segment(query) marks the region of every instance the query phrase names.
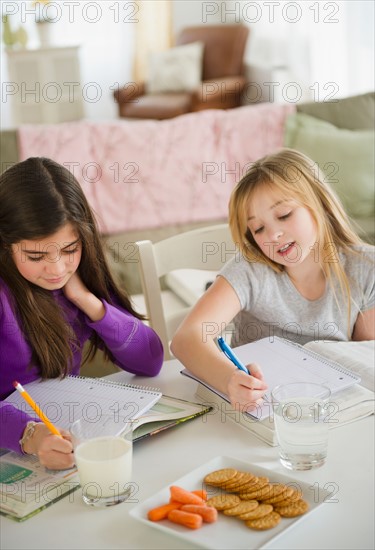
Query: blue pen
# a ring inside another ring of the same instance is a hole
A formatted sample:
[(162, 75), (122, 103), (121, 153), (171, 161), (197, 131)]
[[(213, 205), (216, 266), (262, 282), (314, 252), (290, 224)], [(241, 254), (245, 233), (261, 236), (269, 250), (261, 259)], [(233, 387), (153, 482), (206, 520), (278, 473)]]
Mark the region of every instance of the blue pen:
[(217, 340), (219, 347), (232, 363), (239, 369), (243, 371), (247, 374), (250, 374), (249, 370), (243, 365), (233, 352), (229, 345), (228, 345), (222, 337), (219, 337)]

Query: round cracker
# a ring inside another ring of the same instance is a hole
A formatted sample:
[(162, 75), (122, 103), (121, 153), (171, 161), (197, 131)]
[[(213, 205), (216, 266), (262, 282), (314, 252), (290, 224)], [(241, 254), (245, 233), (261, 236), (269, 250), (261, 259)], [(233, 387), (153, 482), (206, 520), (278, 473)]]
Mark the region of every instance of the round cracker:
[(245, 521), (246, 526), (252, 529), (259, 530), (265, 530), (270, 529), (276, 526), (281, 520), (281, 516), (277, 512), (273, 511), (268, 514), (260, 518), (251, 520)]
[(239, 515), (238, 518), (242, 520), (247, 520), (258, 519), (272, 512), (273, 510), (273, 506), (268, 504), (258, 504), (260, 505), (253, 510), (249, 512)]
[(222, 493), (222, 494), (214, 496), (207, 500), (206, 505), (211, 506), (215, 508), (219, 511), (222, 511), (233, 507), (240, 503), (240, 498), (236, 495)]
[(217, 486), (221, 486), (226, 483), (237, 475), (238, 471), (232, 468), (226, 468), (214, 471), (208, 474), (204, 478), (204, 482), (207, 484)]
[(257, 490), (252, 491), (244, 493), (240, 492), (240, 498), (244, 500), (261, 500), (266, 499), (271, 496), (272, 487), (268, 482), (265, 486)]
[(242, 487), (246, 486), (254, 477), (254, 475), (243, 471), (241, 477), (237, 478), (238, 479), (234, 478), (227, 483), (229, 484), (225, 484), (225, 489), (231, 492), (238, 492), (242, 490)]
[(279, 506), (275, 507), (275, 511), (283, 517), (290, 518), (305, 514), (309, 508), (308, 504), (305, 500), (301, 499), (298, 501), (290, 504), (286, 506), (279, 507)]
[(251, 493), (257, 491), (261, 489), (269, 484), (269, 478), (264, 476), (262, 477), (255, 478), (256, 480), (254, 484), (254, 480), (250, 481), (248, 484), (241, 488), (240, 494), (241, 493)]
[(263, 503), (268, 504), (274, 504), (282, 501), (286, 501), (289, 497), (293, 495), (293, 489), (291, 488), (285, 487), (285, 490), (278, 495), (265, 499), (262, 500)]
[(224, 510), (224, 514), (230, 516), (238, 516), (247, 512), (249, 512), (253, 510), (259, 506), (259, 505), (258, 501), (254, 500), (252, 501), (241, 501), (235, 506), (226, 510)]

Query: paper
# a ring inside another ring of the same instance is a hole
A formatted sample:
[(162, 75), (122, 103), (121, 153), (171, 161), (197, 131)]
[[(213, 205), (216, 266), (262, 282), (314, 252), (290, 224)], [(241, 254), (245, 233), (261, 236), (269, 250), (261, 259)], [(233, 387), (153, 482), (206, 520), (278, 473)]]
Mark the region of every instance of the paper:
[[(93, 422), (104, 414), (112, 414), (131, 419), (141, 416), (159, 400), (162, 394), (161, 392), (150, 388), (126, 385), (97, 378), (89, 378), (69, 376), (63, 379), (53, 379), (42, 381), (35, 381), (23, 386), (55, 426), (68, 429), (75, 420), (82, 417), (87, 418)], [(13, 404), (18, 408), (34, 416), (36, 415), (16, 390), (4, 400)]]

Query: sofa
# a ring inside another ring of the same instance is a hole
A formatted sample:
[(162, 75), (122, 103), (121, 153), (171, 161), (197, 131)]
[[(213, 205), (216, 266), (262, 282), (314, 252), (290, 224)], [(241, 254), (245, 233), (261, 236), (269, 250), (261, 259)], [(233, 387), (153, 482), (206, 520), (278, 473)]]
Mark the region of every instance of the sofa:
[(306, 153), (318, 163), (342, 200), (350, 218), (362, 237), (369, 242), (375, 241), (374, 204), (374, 154), (375, 94), (371, 92), (330, 102), (308, 103), (296, 105), (264, 103), (227, 110), (210, 110), (187, 114), (165, 121), (127, 121), (100, 122), (82, 121), (51, 125), (29, 125), (1, 132), (1, 169), (30, 156), (48, 156), (72, 169), (82, 185), (89, 201), (97, 214), (107, 257), (113, 273), (130, 294), (141, 293), (134, 242), (147, 238), (155, 242), (177, 233), (194, 228), (226, 221), (228, 199), (232, 188), (246, 170), (246, 166), (258, 158), (283, 146), (293, 147)]

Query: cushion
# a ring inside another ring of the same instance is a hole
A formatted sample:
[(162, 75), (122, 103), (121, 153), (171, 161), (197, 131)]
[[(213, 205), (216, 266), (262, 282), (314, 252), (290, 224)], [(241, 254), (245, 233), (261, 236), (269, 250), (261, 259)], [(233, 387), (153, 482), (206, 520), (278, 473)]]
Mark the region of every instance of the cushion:
[(1, 173), (19, 161), (18, 148), (17, 135), (17, 131), (12, 129), (13, 130), (0, 130), (0, 144), (1, 156), (0, 173)]
[(370, 92), (364, 94), (343, 98), (317, 102), (304, 103), (297, 105), (297, 111), (326, 121), (338, 127), (355, 130), (360, 129), (374, 129), (375, 121), (375, 92)]
[(202, 65), (204, 45), (202, 41), (189, 44), (173, 48), (163, 52), (153, 53), (150, 58), (149, 76), (146, 87), (148, 93), (191, 91), (197, 88), (201, 82), (202, 74)]
[(375, 148), (374, 131), (370, 130), (360, 130), (356, 131), (340, 129), (329, 123), (302, 113), (289, 116), (286, 123), (285, 146), (298, 150), (307, 155), (318, 164), (321, 170), (326, 174), (327, 180), (338, 194), (349, 216), (361, 218), (374, 215), (374, 152)]

